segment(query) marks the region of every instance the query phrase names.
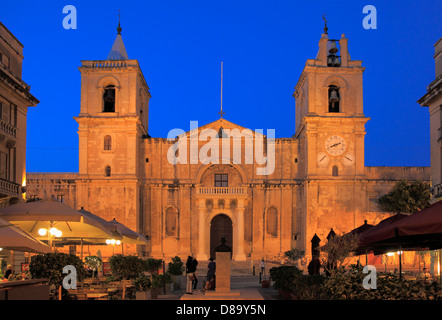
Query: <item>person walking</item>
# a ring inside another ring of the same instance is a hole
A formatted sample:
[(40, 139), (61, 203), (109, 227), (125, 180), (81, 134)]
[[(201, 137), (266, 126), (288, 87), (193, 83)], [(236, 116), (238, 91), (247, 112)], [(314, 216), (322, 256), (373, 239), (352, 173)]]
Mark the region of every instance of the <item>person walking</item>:
[(198, 278), (196, 274), (197, 267), (198, 263), (197, 259), (193, 259), (191, 263), (193, 268), (193, 272), (194, 280), (192, 281), (193, 285), (193, 290), (194, 292), (197, 288), (198, 280)]
[(216, 264), (213, 260), (213, 258), (210, 258), (209, 260), (208, 269), (206, 277), (206, 280), (203, 291), (205, 291), (209, 289), (214, 289), (215, 276), (216, 268)]
[(188, 256), (188, 258), (186, 264), (186, 275), (187, 279), (186, 290), (186, 294), (193, 294), (192, 289), (192, 283), (194, 279), (194, 273), (193, 268), (194, 268), (192, 263), (193, 259), (191, 256)]
[(265, 271), (265, 263), (263, 258), (260, 263), (261, 273), (262, 274), (264, 275)]

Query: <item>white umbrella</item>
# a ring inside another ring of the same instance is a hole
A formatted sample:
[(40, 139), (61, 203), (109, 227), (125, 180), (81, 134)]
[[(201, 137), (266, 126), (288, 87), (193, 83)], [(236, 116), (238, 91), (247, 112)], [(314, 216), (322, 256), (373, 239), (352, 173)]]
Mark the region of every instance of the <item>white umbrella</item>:
[(63, 240), (84, 239), (105, 239), (115, 236), (111, 231), (97, 220), (84, 215), (79, 212), (60, 202), (53, 199), (50, 199), (13, 205), (4, 208), (0, 208), (0, 217), (19, 227), (36, 238), (42, 240), (48, 240), (52, 247), (53, 238), (48, 232), (44, 235), (40, 233), (40, 229), (44, 229), (48, 231), (52, 228), (55, 228), (61, 232), (55, 239)]
[(6, 220), (0, 219), (0, 248), (10, 250), (20, 251), (24, 252), (41, 253), (47, 253), (51, 252), (51, 248), (42, 242), (36, 239), (19, 228), (12, 225), (8, 222)]

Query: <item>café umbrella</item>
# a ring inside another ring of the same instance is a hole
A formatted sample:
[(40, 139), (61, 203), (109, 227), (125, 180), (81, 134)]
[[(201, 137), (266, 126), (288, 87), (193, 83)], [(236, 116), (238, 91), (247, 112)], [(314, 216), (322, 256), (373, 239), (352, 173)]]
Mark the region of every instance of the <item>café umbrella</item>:
[(0, 217), (27, 232), (39, 240), (47, 240), (52, 248), (53, 240), (98, 239), (105, 239), (114, 236), (109, 230), (97, 220), (81, 214), (81, 213), (60, 202), (53, 199), (36, 201), (13, 205), (4, 208), (0, 208)]
[(146, 245), (149, 244), (149, 243), (146, 237), (134, 231), (114, 219), (108, 223), (112, 224), (111, 225), (115, 226), (118, 233), (121, 234), (123, 243)]
[(119, 222), (115, 219), (108, 221), (81, 208), (79, 212), (86, 216), (96, 219), (101, 223), (107, 227), (110, 232), (119, 236), (118, 238), (122, 243), (146, 245), (149, 244), (146, 237), (134, 231), (123, 224)]
[(19, 228), (11, 224), (7, 221), (3, 219), (0, 219), (0, 248), (4, 249), (24, 252), (37, 253), (49, 253), (51, 250), (49, 246), (38, 240), (33, 237)]

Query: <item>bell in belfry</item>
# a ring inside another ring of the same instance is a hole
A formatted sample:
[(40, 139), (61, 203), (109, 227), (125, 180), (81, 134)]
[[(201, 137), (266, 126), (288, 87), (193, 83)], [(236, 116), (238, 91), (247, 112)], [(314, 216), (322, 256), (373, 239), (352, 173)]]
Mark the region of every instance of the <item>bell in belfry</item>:
[(113, 94), (112, 94), (111, 90), (106, 90), (104, 100), (107, 102), (113, 102), (114, 100)]
[(338, 57), (334, 57), (333, 62), (333, 66), (335, 67), (339, 67), (340, 65), (340, 59)]
[(339, 96), (338, 98), (337, 92), (336, 90), (332, 90), (330, 96), (330, 102), (334, 103), (339, 101)]
[(328, 56), (327, 65), (329, 66), (333, 66), (333, 56)]
[(338, 49), (335, 41), (332, 41), (329, 51), (329, 53), (334, 54), (338, 52)]

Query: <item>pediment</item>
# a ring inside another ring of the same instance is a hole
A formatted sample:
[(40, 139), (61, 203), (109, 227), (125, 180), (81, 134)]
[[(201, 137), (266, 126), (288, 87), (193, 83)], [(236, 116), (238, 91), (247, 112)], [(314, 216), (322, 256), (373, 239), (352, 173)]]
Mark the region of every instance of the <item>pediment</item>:
[(229, 121), (223, 118), (217, 120), (212, 122), (183, 133), (189, 137), (189, 138), (194, 135), (199, 135), (203, 131), (207, 129), (215, 130), (218, 134), (221, 129), (226, 130), (231, 133), (239, 133), (246, 137), (250, 136), (253, 138), (258, 135), (261, 137), (265, 138), (265, 135), (261, 133), (256, 131), (239, 125)]

